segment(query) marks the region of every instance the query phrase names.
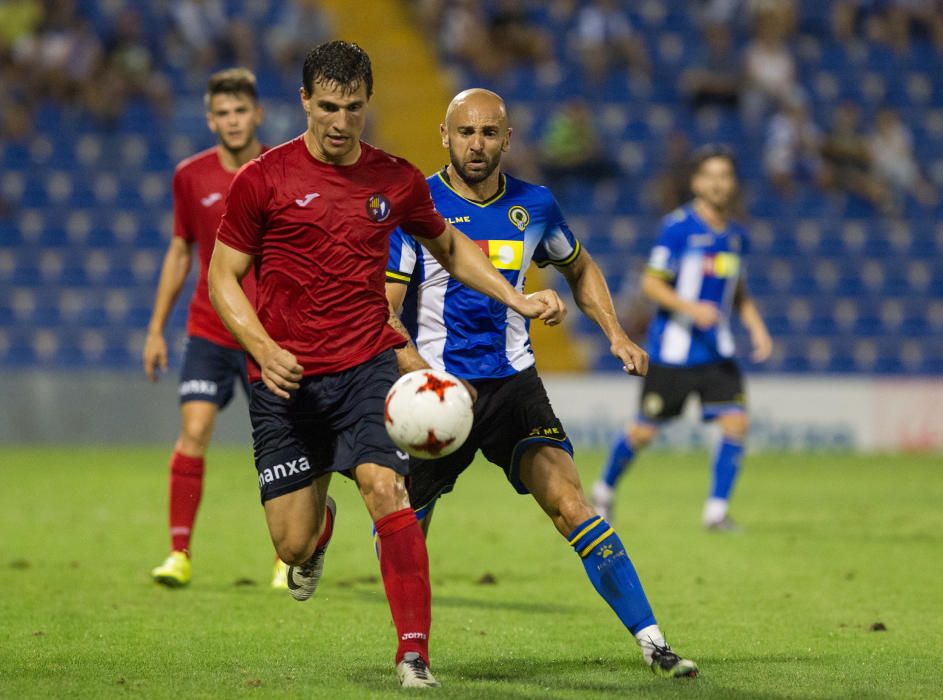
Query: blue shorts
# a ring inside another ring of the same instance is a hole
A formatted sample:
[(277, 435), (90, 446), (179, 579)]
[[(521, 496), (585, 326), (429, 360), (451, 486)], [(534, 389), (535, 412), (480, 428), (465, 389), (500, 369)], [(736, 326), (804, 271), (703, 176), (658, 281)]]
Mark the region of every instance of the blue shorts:
[(243, 350), (227, 348), (197, 336), (188, 336), (178, 388), (180, 404), (191, 401), (207, 401), (215, 404), (222, 410), (233, 397), (236, 380), (240, 383), (248, 397), (249, 391), (245, 354)]
[(394, 350), (386, 350), (368, 361), (338, 373), (303, 377), (300, 388), (288, 399), (276, 396), (260, 381), (253, 382), (250, 400), (250, 416), (253, 428), (254, 453), (262, 502), (306, 487), (317, 478), (329, 472), (341, 472), (349, 476), (352, 469), (366, 462), (388, 467), (400, 474), (408, 474), (409, 456), (398, 449), (387, 434), (383, 417), (386, 394), (399, 376)]

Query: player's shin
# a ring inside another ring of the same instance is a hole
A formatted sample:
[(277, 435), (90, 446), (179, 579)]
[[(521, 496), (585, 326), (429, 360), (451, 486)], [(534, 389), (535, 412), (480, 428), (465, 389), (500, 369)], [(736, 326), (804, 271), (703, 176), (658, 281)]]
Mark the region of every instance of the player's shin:
[(601, 478), (604, 483), (611, 488), (615, 487), (619, 479), (635, 457), (635, 452), (628, 438), (624, 433), (620, 433), (612, 445), (608, 459), (604, 467)]
[(175, 450), (170, 461), (170, 493), (169, 514), (172, 550), (189, 552), (192, 531), (201, 498), (204, 472), (204, 458), (188, 456)]
[(714, 456), (712, 467), (712, 483), (710, 496), (705, 506), (704, 521), (707, 525), (724, 520), (727, 514), (727, 505), (738, 476), (744, 448), (742, 441), (724, 436)]
[(375, 524), (377, 535), (381, 574), (398, 637), (396, 663), (400, 662), (408, 652), (417, 652), (428, 665), (429, 660), (428, 643), (431, 621), (431, 598), (428, 557), (424, 537), (413, 510), (407, 508), (380, 518)]
[(589, 519), (576, 528), (568, 537), (569, 543), (581, 558), (588, 577), (599, 594), (611, 607), (628, 630), (634, 635), (647, 628), (656, 625), (656, 621), (635, 569), (618, 536), (610, 525), (602, 518), (597, 516)]

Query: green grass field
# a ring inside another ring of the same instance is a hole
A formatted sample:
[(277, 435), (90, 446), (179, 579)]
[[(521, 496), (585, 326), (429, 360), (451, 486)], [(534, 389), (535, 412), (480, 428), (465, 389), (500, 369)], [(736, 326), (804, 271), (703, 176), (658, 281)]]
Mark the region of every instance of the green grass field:
[[(719, 698), (940, 697), (943, 648), (943, 543), (940, 515), (943, 498), (943, 465), (939, 457), (751, 455), (733, 512), (747, 530), (738, 536), (701, 533), (698, 519), (707, 480), (706, 456), (650, 453), (623, 484), (616, 524), (642, 577), (662, 627), (675, 647), (698, 661), (703, 674), (695, 681), (661, 681), (643, 666), (634, 644), (588, 583), (578, 560), (530, 498), (514, 496), (496, 469), (477, 464), (437, 511), (430, 542), (433, 589), (433, 668), (443, 685), (437, 695), (450, 698), (605, 698), (617, 696)], [(151, 583), (147, 572), (166, 555), (166, 449), (41, 449), (0, 447), (0, 697), (300, 697), (351, 698), (400, 696), (392, 665), (395, 638), (372, 549), (368, 518), (350, 481), (337, 477), (331, 489), (339, 504), (338, 528), (316, 599), (302, 605), (268, 587), (272, 559), (248, 451), (213, 450), (194, 545), (194, 581), (187, 590), (167, 590)], [(600, 455), (582, 454), (585, 480), (593, 478)], [(488, 573), (496, 583), (478, 583)], [(880, 621), (887, 631), (870, 631)]]

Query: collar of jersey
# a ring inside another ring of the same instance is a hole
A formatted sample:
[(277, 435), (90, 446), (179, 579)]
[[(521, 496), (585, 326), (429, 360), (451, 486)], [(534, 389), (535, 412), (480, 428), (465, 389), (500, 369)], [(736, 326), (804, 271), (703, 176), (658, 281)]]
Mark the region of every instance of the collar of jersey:
[(452, 186), (447, 173), (447, 166), (443, 166), (437, 174), (439, 178), (446, 187), (460, 198), (469, 203), (479, 207), (484, 208), (496, 202), (506, 193), (507, 185), (506, 177), (502, 172), (500, 175), (500, 185), (498, 190), (493, 196), (488, 199), (483, 201), (473, 200), (463, 196)]

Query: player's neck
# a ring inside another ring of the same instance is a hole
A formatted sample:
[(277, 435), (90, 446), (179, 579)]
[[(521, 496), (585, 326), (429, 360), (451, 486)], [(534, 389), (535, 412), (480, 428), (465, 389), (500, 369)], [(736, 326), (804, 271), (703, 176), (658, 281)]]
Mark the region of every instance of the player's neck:
[(496, 196), (501, 186), (502, 179), (500, 168), (496, 168), (485, 180), (477, 183), (468, 183), (458, 174), (450, 163), (446, 167), (446, 173), (450, 186), (463, 198), (479, 203), (488, 201)]
[(217, 152), (220, 163), (225, 170), (233, 173), (237, 171), (246, 163), (261, 154), (261, 144), (257, 139), (253, 139), (249, 144), (242, 148), (237, 150), (231, 150), (220, 144), (217, 147)]
[(726, 228), (728, 221), (728, 216), (726, 210), (722, 210), (712, 206), (700, 198), (696, 198), (693, 205), (696, 212), (701, 219), (710, 227), (715, 230), (722, 231)]

